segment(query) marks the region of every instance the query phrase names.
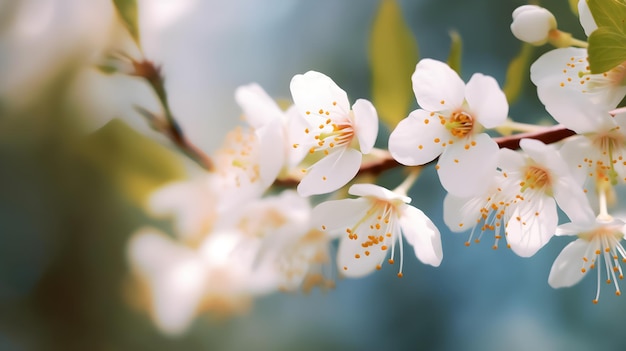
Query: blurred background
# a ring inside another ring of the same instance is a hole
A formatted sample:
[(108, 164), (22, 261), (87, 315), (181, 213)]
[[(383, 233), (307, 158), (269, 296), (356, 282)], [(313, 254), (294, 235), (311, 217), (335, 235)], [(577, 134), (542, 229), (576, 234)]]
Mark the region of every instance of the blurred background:
[[(465, 248), (466, 234), (451, 234), (442, 222), (442, 192), (433, 169), (427, 169), (412, 190), (413, 204), (432, 218), (442, 231), (444, 259), (439, 269), (424, 265), (408, 254), (402, 280), (388, 267), (364, 279), (338, 280), (336, 290), (307, 294), (279, 293), (257, 299), (248, 314), (226, 318), (202, 314), (183, 337), (167, 337), (158, 331), (147, 314), (131, 297), (125, 244), (134, 230), (147, 224), (167, 228), (168, 223), (150, 218), (142, 207), (146, 194), (157, 185), (180, 176), (188, 164), (164, 138), (153, 131), (132, 106), (137, 105), (156, 111), (159, 104), (143, 81), (123, 75), (106, 75), (94, 68), (102, 54), (128, 40), (115, 22), (116, 13), (109, 0), (0, 0), (0, 350), (361, 350), (382, 349), (441, 350), (616, 350), (626, 343), (622, 328), (626, 301), (606, 285), (598, 305), (592, 305), (596, 281), (590, 277), (571, 289), (554, 290), (546, 283), (551, 264), (569, 239), (556, 238), (530, 260), (517, 257), (507, 249), (491, 250), (491, 241)], [(236, 86), (256, 81), (277, 99), (289, 99), (289, 81), (293, 75), (315, 69), (328, 75), (354, 99), (371, 97), (368, 43), (379, 0), (343, 0), (294, 1), (276, 0), (139, 0), (139, 20), (141, 40), (146, 57), (162, 65), (172, 109), (190, 139), (208, 153), (217, 148), (225, 131), (239, 123), (240, 110), (233, 97)], [(398, 0), (405, 19), (418, 42), (420, 56), (446, 60), (450, 46), (449, 30), (457, 30), (463, 38), (462, 76), (467, 80), (475, 71), (493, 76), (503, 85), (508, 63), (522, 47), (510, 32), (511, 12), (524, 1), (508, 0)], [(539, 122), (547, 116), (528, 81), (518, 102), (511, 107), (510, 115), (519, 121)], [(553, 0), (542, 4), (556, 13), (560, 28), (585, 38), (567, 0)], [(536, 49), (534, 58), (549, 47)]]

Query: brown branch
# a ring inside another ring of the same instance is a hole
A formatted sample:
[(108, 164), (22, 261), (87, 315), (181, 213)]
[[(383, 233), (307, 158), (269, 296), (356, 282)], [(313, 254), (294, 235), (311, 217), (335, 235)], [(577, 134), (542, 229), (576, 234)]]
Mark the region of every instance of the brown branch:
[[(520, 148), (519, 144), (521, 139), (536, 139), (548, 144), (554, 143), (576, 134), (575, 132), (566, 128), (561, 125), (556, 125), (545, 127), (536, 132), (522, 133), (494, 138), (500, 148), (506, 148), (516, 150)], [(377, 176), (383, 172), (397, 167), (404, 166), (398, 162), (388, 153), (386, 155), (372, 161), (363, 162), (357, 175), (368, 175)], [(284, 187), (295, 187), (301, 179), (297, 177), (287, 177), (276, 181), (273, 185)], [(426, 165), (434, 163), (438, 160), (436, 159), (426, 164)]]

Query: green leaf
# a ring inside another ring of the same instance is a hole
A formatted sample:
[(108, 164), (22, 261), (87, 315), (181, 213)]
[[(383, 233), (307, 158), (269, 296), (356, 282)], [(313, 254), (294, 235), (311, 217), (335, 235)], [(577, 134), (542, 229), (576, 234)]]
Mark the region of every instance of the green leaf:
[(112, 0), (121, 18), (128, 30), (133, 39), (138, 46), (140, 46), (140, 38), (138, 24), (138, 9), (136, 0)]
[(506, 81), (503, 90), (510, 105), (518, 99), (522, 91), (523, 86), (525, 85), (529, 78), (530, 61), (535, 47), (528, 43), (524, 43), (519, 53), (509, 64), (506, 74)]
[(114, 119), (86, 139), (81, 151), (86, 153), (87, 157), (109, 177), (118, 188), (122, 194), (139, 203), (143, 203), (153, 190), (169, 181), (183, 178), (185, 174), (182, 162), (178, 155), (155, 141), (139, 133), (130, 127), (124, 122), (118, 119)]
[(418, 50), (416, 41), (402, 15), (401, 10), (396, 0), (382, 0), (373, 24), (369, 50), (372, 75), (372, 97), (381, 120), (389, 129), (393, 129), (398, 122), (407, 116), (409, 109), (415, 98), (412, 89), (411, 77), (418, 59)]
[(457, 72), (457, 74), (461, 75), (461, 67), (462, 45), (462, 40), (460, 36), (457, 31), (452, 30), (449, 34), (451, 38), (451, 43), (450, 50), (447, 62), (450, 67)]
[(620, 33), (626, 34), (626, 0), (587, 0), (590, 11), (598, 27), (602, 27), (607, 26)]
[(570, 8), (574, 15), (578, 16), (578, 0), (568, 0)]
[(591, 73), (597, 74), (605, 72), (626, 61), (626, 0), (587, 0), (591, 12), (598, 27), (588, 38), (588, 51)]
[(591, 73), (597, 74), (605, 72), (626, 61), (626, 35), (619, 33), (608, 27), (600, 27), (591, 34), (588, 39), (589, 45), (588, 53)]

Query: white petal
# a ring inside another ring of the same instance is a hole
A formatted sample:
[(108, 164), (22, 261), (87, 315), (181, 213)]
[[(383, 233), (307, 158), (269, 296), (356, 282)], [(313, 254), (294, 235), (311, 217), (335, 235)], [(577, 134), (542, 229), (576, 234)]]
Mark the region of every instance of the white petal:
[(559, 206), (571, 221), (580, 222), (593, 222), (595, 215), (581, 186), (577, 184), (573, 177), (569, 176), (562, 176), (557, 179), (555, 184), (553, 185), (554, 197)]
[(417, 101), (421, 108), (430, 111), (446, 111), (453, 110), (460, 107), (464, 101), (465, 85), (457, 73), (453, 70), (445, 63), (431, 59), (422, 59), (418, 63), (412, 77), (413, 90)]
[(264, 91), (262, 87), (255, 83), (252, 83), (247, 85), (238, 87), (235, 92), (235, 99), (244, 112), (244, 116), (250, 126), (257, 129), (273, 120), (277, 119), (281, 120), (283, 117), (283, 113), (273, 99)]
[(580, 92), (566, 86), (564, 87), (554, 88), (552, 84), (546, 84), (538, 86), (537, 91), (539, 97), (546, 109), (555, 120), (570, 129), (578, 133), (585, 133), (597, 130), (597, 126), (601, 123), (601, 119), (610, 117), (607, 110), (585, 98)]
[(567, 48), (560, 48), (549, 51), (537, 59), (530, 67), (530, 77), (532, 82), (537, 86), (541, 85), (543, 80), (558, 75), (563, 75), (562, 70), (570, 67), (566, 66), (572, 57), (577, 58), (584, 58), (588, 55), (586, 49), (569, 47)]
[[(365, 250), (362, 246), (362, 240), (354, 240), (344, 237), (339, 244), (337, 256), (337, 267), (342, 275), (355, 278), (364, 276), (372, 272), (376, 269), (377, 265), (381, 264), (390, 250), (382, 250), (380, 246), (375, 246)], [(385, 236), (383, 243), (387, 248), (391, 248), (395, 243), (391, 238)], [(369, 255), (363, 254), (367, 250)]]
[(523, 155), (516, 151), (507, 148), (503, 148), (498, 151), (497, 156), (497, 167), (504, 171), (509, 171), (518, 170), (525, 165), (525, 159)]
[(420, 210), (410, 205), (402, 206), (402, 212), (399, 221), (402, 232), (408, 243), (413, 246), (416, 256), (421, 262), (437, 267), (439, 266), (442, 260), (443, 256), (440, 236), (440, 232), (431, 220)]
[(568, 165), (568, 167), (577, 184), (583, 184), (588, 175), (589, 171), (588, 163), (583, 160), (587, 159), (596, 160), (595, 153), (596, 149), (592, 145), (591, 141), (586, 137), (581, 135), (577, 135), (566, 139), (559, 150), (559, 153)]
[(484, 196), (466, 197), (459, 197), (448, 193), (444, 199), (443, 206), (443, 216), (444, 222), (452, 232), (462, 232), (470, 229), (476, 225), (476, 221), (481, 215), (481, 210), (485, 205)]
[(556, 29), (557, 25), (556, 20), (551, 12), (544, 8), (534, 5), (522, 5), (512, 12), (513, 22), (511, 25), (511, 30), (515, 37), (522, 41), (530, 43), (534, 45), (542, 45), (546, 43), (548, 39), (549, 33), (552, 29)]
[(583, 258), (588, 247), (589, 243), (583, 240), (579, 239), (568, 244), (561, 252), (554, 262), (550, 271), (548, 281), (551, 287), (556, 288), (569, 287), (579, 282), (585, 275), (581, 270), (582, 266)]
[(362, 154), (357, 150), (350, 148), (344, 148), (336, 150), (316, 163), (309, 169), (297, 188), (298, 193), (302, 196), (306, 196), (329, 193), (338, 189), (347, 184), (357, 174), (361, 164)]
[(437, 116), (431, 116), (431, 113), (421, 109), (410, 112), (409, 116), (401, 121), (390, 135), (388, 148), (394, 159), (403, 164), (411, 166), (416, 165), (421, 165), (431, 161), (441, 154), (444, 148), (442, 144), (447, 141), (446, 137), (450, 138), (450, 134), (440, 122)]
[(368, 197), (373, 197), (375, 198), (389, 201), (398, 200), (402, 201), (406, 203), (411, 203), (411, 198), (404, 196), (399, 195), (383, 187), (377, 185), (371, 184), (353, 184), (349, 190), (349, 194), (357, 196)]
[(521, 139), (519, 144), (521, 149), (538, 164), (551, 171), (556, 171), (560, 174), (567, 173), (567, 165), (558, 154), (553, 146), (544, 144), (543, 142), (533, 139)]
[(331, 118), (338, 116), (347, 116), (350, 110), (350, 106), (346, 92), (339, 87), (331, 78), (321, 73), (314, 71), (310, 71), (302, 75), (295, 75), (292, 79), (290, 85), (293, 100), (300, 113), (304, 116), (326, 116), (325, 112), (328, 111)]
[(470, 78), (465, 88), (465, 97), (472, 115), (481, 124), (487, 128), (493, 128), (500, 125), (505, 122), (508, 115), (508, 103), (504, 94), (500, 88), (497, 81), (492, 77), (477, 73)]
[(286, 134), (287, 142), (287, 146), (289, 150), (288, 157), (288, 167), (292, 168), (297, 166), (306, 156), (309, 152), (310, 148), (315, 145), (315, 141), (314, 137), (308, 137), (304, 131), (309, 125), (303, 116), (301, 116), (296, 107), (293, 105), (286, 111), (287, 123)]
[(583, 28), (586, 35), (588, 36), (597, 29), (597, 25), (590, 11), (586, 0), (579, 0), (578, 4), (579, 18), (581, 25)]
[(439, 159), (438, 165), (439, 167), (438, 172), (440, 181), (442, 185), (448, 192), (461, 197), (473, 195), (483, 192), (490, 184), (490, 178), (496, 168), (497, 154), (499, 149), (497, 143), (490, 138), (487, 134), (481, 133), (474, 138), (475, 145), (466, 149), (464, 144), (456, 143), (452, 145), (448, 145)]
[(532, 256), (547, 243), (554, 234), (558, 223), (558, 216), (554, 199), (550, 197), (538, 197), (536, 196), (532, 198), (532, 202), (528, 201), (528, 197), (522, 202), (516, 208), (506, 226), (507, 242), (510, 245), (513, 252), (522, 257), (528, 257)]
[(378, 116), (375, 108), (370, 101), (363, 99), (358, 99), (352, 107), (354, 115), (354, 124), (357, 138), (358, 138), (360, 150), (363, 154), (368, 154), (374, 146), (378, 133)]
[(311, 218), (313, 227), (335, 235), (344, 235), (346, 228), (352, 227), (358, 220), (364, 216), (367, 211), (371, 206), (371, 201), (363, 198), (357, 199), (347, 199), (327, 201), (319, 204), (312, 211)]
[(577, 235), (584, 232), (587, 232), (594, 229), (596, 225), (596, 222), (594, 218), (593, 222), (588, 223), (582, 222), (570, 222), (559, 225), (557, 228), (555, 235), (560, 236), (566, 236), (564, 235), (570, 236)]
[(262, 186), (265, 189), (272, 185), (285, 163), (287, 146), (282, 126), (282, 120), (276, 119), (264, 126), (256, 130), (255, 132), (259, 140), (259, 170)]

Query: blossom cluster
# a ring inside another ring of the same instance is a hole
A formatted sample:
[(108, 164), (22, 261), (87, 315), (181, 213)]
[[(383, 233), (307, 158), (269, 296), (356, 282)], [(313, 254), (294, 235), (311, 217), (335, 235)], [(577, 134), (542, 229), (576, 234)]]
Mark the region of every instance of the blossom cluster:
[[(607, 282), (615, 284), (616, 294), (621, 294), (617, 281), (623, 278), (620, 262), (626, 259), (626, 251), (620, 242), (624, 237), (624, 222), (608, 214), (607, 201), (616, 185), (626, 183), (626, 114), (614, 111), (626, 93), (624, 64), (602, 74), (591, 74), (586, 49), (557, 30), (556, 18), (542, 7), (527, 5), (514, 10), (511, 29), (516, 37), (537, 46), (550, 42), (558, 48), (543, 54), (530, 68), (530, 77), (548, 114), (576, 134), (555, 145), (530, 138), (520, 139), (519, 150), (501, 148), (492, 135), (506, 128), (521, 128), (509, 119), (509, 103), (495, 78), (475, 72), (466, 83), (447, 63), (429, 58), (419, 60), (410, 79), (418, 107), (392, 129), (387, 150), (378, 148), (379, 122), (376, 106), (364, 98), (351, 103), (347, 93), (325, 74), (313, 70), (293, 77), (290, 84), (293, 105), (284, 110), (255, 82), (237, 89), (235, 97), (243, 112), (245, 124), (228, 133), (222, 147), (212, 155), (215, 168), (189, 180), (166, 185), (151, 196), (149, 208), (154, 215), (172, 219), (174, 238), (147, 227), (134, 234), (127, 251), (135, 274), (152, 295), (152, 314), (159, 328), (174, 335), (183, 331), (200, 310), (229, 313), (244, 309), (255, 296), (276, 291), (310, 290), (313, 286), (333, 287), (333, 276), (360, 278), (398, 260), (397, 276), (403, 277), (404, 246), (409, 243), (419, 261), (437, 268), (443, 260), (440, 230), (407, 196), (422, 166), (433, 163), (446, 194), (443, 206), (444, 223), (450, 232), (469, 232), (468, 247), (491, 232), (497, 249), (501, 241), (520, 257), (532, 257), (557, 234), (577, 237), (556, 259), (547, 280), (552, 287), (572, 286), (595, 268), (600, 282), (604, 262)], [(391, 158), (411, 170), (407, 178), (392, 191), (376, 184), (363, 171), (369, 163)], [(584, 0), (579, 1), (581, 23), (588, 34), (596, 27)], [(559, 209), (570, 221), (560, 226)], [(599, 300), (600, 283), (594, 302)]]

